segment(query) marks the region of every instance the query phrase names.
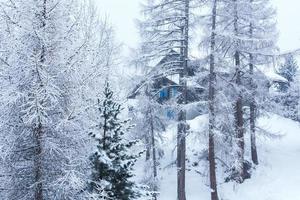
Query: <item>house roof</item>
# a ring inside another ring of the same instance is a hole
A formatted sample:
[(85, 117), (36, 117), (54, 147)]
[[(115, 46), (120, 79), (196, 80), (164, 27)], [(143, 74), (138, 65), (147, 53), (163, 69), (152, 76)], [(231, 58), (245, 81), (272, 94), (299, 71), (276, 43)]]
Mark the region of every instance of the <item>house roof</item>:
[(266, 67), (261, 67), (261, 70), (260, 70), (266, 77), (270, 82), (278, 82), (287, 83), (288, 81), (288, 80), (277, 73), (275, 71), (273, 67), (272, 67), (264, 66)]
[(161, 56), (154, 60), (149, 64), (152, 68), (146, 75), (144, 79), (145, 80), (140, 81), (140, 83), (136, 85), (136, 87), (132, 90), (128, 96), (128, 98), (135, 98), (135, 97), (144, 86), (151, 81), (160, 79), (163, 77), (167, 79), (169, 79), (176, 84), (179, 84), (178, 80), (173, 79), (172, 75), (178, 74), (178, 72), (180, 68), (180, 57), (179, 59), (180, 54), (174, 50), (170, 50), (168, 54), (164, 56)]

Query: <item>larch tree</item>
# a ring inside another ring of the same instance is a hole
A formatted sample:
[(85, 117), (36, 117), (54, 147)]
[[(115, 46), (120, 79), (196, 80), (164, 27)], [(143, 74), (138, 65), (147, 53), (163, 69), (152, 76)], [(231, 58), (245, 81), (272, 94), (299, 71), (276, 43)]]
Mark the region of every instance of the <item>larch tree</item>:
[[(249, 176), (247, 169), (248, 167), (244, 157), (245, 151), (245, 141), (244, 137), (246, 132), (245, 121), (245, 107), (247, 102), (250, 102), (250, 119), (252, 147), (253, 162), (257, 163), (257, 157), (255, 141), (255, 122), (258, 105), (250, 94), (258, 94), (257, 86), (254, 85), (254, 82), (258, 82), (256, 78), (257, 75), (260, 70), (259, 66), (266, 64), (271, 60), (267, 59), (267, 55), (274, 53), (275, 47), (275, 43), (274, 39), (276, 35), (274, 31), (274, 10), (270, 7), (269, 2), (264, 1), (236, 0), (230, 1), (223, 1), (222, 9), (220, 9), (220, 25), (218, 30), (221, 37), (223, 37), (223, 41), (220, 46), (223, 50), (223, 56), (230, 65), (232, 57), (234, 61), (232, 71), (234, 73), (231, 84), (233, 89), (233, 93), (231, 92), (234, 107), (235, 129), (236, 158), (234, 170), (236, 174), (234, 179), (239, 182), (243, 182), (243, 180)], [(246, 70), (245, 66), (249, 66), (249, 70)], [(249, 79), (250, 83), (248, 85), (247, 81)], [(259, 94), (260, 97), (265, 94)]]
[[(266, 90), (262, 88), (268, 86), (264, 85), (261, 85), (260, 77), (258, 73), (262, 71), (262, 66), (272, 62), (272, 61), (267, 55), (275, 54), (276, 48), (276, 41), (277, 35), (275, 19), (275, 11), (272, 7), (270, 1), (254, 0), (249, 1), (244, 4), (248, 9), (246, 13), (249, 18), (245, 18), (245, 23), (248, 24), (248, 34), (247, 34), (244, 42), (245, 46), (242, 53), (245, 57), (247, 53), (248, 55), (249, 70), (245, 72), (247, 72), (246, 79), (248, 78), (249, 82), (245, 81), (250, 85), (247, 88), (249, 91), (247, 96), (245, 97), (249, 98), (249, 107), (250, 113), (249, 117), (250, 129), (250, 134), (251, 158), (253, 163), (257, 165), (259, 163), (257, 150), (256, 143), (256, 121), (258, 114), (263, 112), (263, 108), (262, 104), (268, 103), (263, 100), (267, 95)], [(247, 33), (247, 28), (244, 32)]]
[(241, 16), (239, 14), (241, 3), (239, 0), (233, 0), (233, 17), (234, 35), (233, 40), (234, 44), (234, 48), (235, 76), (235, 82), (237, 90), (237, 93), (235, 105), (235, 119), (237, 147), (238, 147), (237, 152), (238, 168), (239, 178), (238, 182), (242, 182), (244, 178), (244, 154), (245, 150), (244, 135), (244, 130), (243, 107), (243, 96), (241, 87), (242, 83), (242, 76), (241, 55), (240, 48), (241, 42), (239, 38), (240, 36), (240, 25), (241, 25), (239, 21)]
[(187, 102), (187, 79), (186, 81), (188, 63), (189, 35), (190, 9), (190, 0), (148, 0), (144, 6), (145, 19), (141, 24), (143, 32), (142, 33), (144, 41), (142, 47), (144, 53), (144, 57), (149, 60), (158, 59), (159, 57), (168, 55), (170, 52), (174, 51), (180, 54), (180, 58), (176, 60), (164, 64), (160, 72), (160, 74), (165, 76), (174, 73), (179, 73), (180, 79), (180, 86), (183, 87), (183, 92), (182, 99), (179, 100), (181, 103), (178, 113), (177, 153), (177, 195), (179, 200), (185, 200), (185, 181), (186, 159), (186, 135), (187, 131), (186, 114), (184, 106)]
[[(86, 155), (88, 150), (88, 140), (81, 130), (87, 130), (86, 117), (80, 108), (87, 105), (86, 99), (82, 97), (83, 87), (91, 92), (92, 88), (90, 84), (85, 84), (87, 77), (99, 78), (95, 70), (95, 63), (100, 62), (99, 53), (102, 59), (107, 47), (98, 34), (103, 35), (107, 34), (107, 28), (101, 25), (102, 29), (94, 25), (100, 22), (95, 18), (92, 6), (87, 2), (47, 0), (40, 1), (30, 0), (25, 2), (20, 0), (10, 0), (1, 3), (1, 21), (5, 22), (5, 30), (1, 29), (1, 33), (7, 42), (7, 46), (2, 46), (1, 55), (1, 128), (2, 146), (1, 157), (5, 166), (2, 171), (2, 176), (4, 183), (1, 192), (2, 199), (32, 199), (36, 200), (59, 199), (84, 199), (87, 195), (85, 189), (88, 177), (87, 170), (89, 163)], [(86, 72), (95, 72), (96, 73), (86, 77)]]
[[(213, 0), (209, 1), (206, 1), (204, 5), (208, 8), (207, 14), (203, 19), (204, 35), (202, 39), (201, 44), (208, 54), (207, 58), (208, 62), (208, 83), (207, 87), (208, 103), (208, 116), (209, 120), (208, 129), (208, 150), (209, 172), (209, 176), (211, 196), (211, 200), (218, 200), (217, 180), (216, 167), (216, 136), (218, 132), (218, 123), (216, 118), (218, 114), (218, 103), (216, 98), (217, 92), (217, 74), (220, 67), (218, 62), (219, 60), (219, 51), (218, 46), (219, 42), (219, 38), (217, 34), (217, 28), (219, 24), (218, 19), (218, 6), (221, 0)], [(201, 74), (196, 75), (201, 79), (203, 79), (203, 73), (204, 72), (200, 71)]]
[[(251, 137), (250, 135), (251, 141), (251, 155), (253, 163), (257, 165), (258, 163), (258, 157), (256, 143), (256, 113), (255, 96), (254, 98), (255, 93), (254, 78), (254, 60), (252, 51), (249, 55), (249, 66), (250, 86), (250, 106), (249, 104), (250, 110), (250, 129)], [(254, 29), (253, 25), (253, 21), (250, 21), (249, 28), (249, 36), (250, 40), (253, 39), (253, 29)], [(253, 15), (252, 7), (251, 10), (251, 15), (249, 16), (253, 16), (252, 13)], [(253, 0), (251, 0), (250, 3), (253, 3)]]
[(215, 56), (216, 50), (216, 36), (217, 16), (217, 12), (218, 0), (214, 0), (210, 3), (212, 4), (211, 9), (211, 13), (210, 46), (210, 56), (209, 85), (209, 100), (208, 98), (209, 104), (209, 148), (208, 146), (209, 152), (209, 160), (210, 180), (211, 196), (211, 200), (218, 200), (217, 183), (216, 169), (215, 156), (215, 137), (216, 119), (215, 115), (216, 115), (215, 109), (216, 105), (215, 95), (216, 91), (215, 86), (216, 88), (216, 74), (215, 70), (216, 64), (216, 60)]
[[(203, 18), (206, 22), (206, 35), (202, 43), (208, 48), (209, 46), (211, 54), (207, 60), (210, 60), (210, 69), (213, 61), (214, 71), (210, 71), (210, 83), (215, 75), (217, 83), (208, 85), (209, 91), (209, 112), (213, 110), (211, 106), (212, 93), (215, 95), (215, 106), (214, 115), (216, 119), (214, 121), (210, 113), (210, 131), (213, 127), (217, 134), (217, 150), (221, 157), (231, 169), (225, 171), (231, 171), (228, 180), (234, 180), (241, 183), (245, 178), (249, 178), (249, 168), (250, 164), (245, 159), (245, 141), (244, 136), (248, 130), (251, 134), (251, 148), (253, 163), (258, 163), (256, 148), (255, 134), (256, 128), (256, 119), (259, 113), (258, 109), (264, 109), (265, 101), (267, 94), (267, 84), (264, 77), (262, 68), (271, 62), (270, 55), (275, 53), (276, 34), (274, 20), (274, 11), (268, 2), (264, 1), (236, 0), (232, 0), (228, 1), (218, 0), (216, 9), (215, 30), (211, 31), (214, 24), (213, 13)], [(246, 128), (249, 107), (250, 129)], [(215, 1), (208, 1), (209, 5), (214, 5)], [(210, 6), (212, 11), (214, 11), (213, 6)]]
[[(233, 169), (235, 178), (242, 180), (238, 177), (243, 177), (244, 155), (244, 129), (243, 106), (243, 87), (242, 82), (243, 66), (241, 58), (242, 44), (240, 35), (241, 31), (239, 27), (241, 26), (240, 17), (242, 0), (235, 0), (225, 1), (221, 0), (215, 1), (207, 1), (211, 12), (204, 18), (205, 22), (206, 34), (201, 43), (209, 50), (208, 58), (209, 62), (208, 100), (209, 120), (209, 155), (211, 183), (212, 191), (212, 198), (219, 198), (213, 192), (217, 192), (216, 188), (217, 182), (215, 176), (215, 148), (222, 154), (227, 154), (232, 157), (229, 162)], [(217, 142), (219, 147), (215, 147), (215, 142)], [(232, 154), (234, 148), (235, 155)]]
[(209, 136), (208, 156), (209, 160), (211, 196), (212, 199), (218, 199), (217, 190), (216, 163), (216, 157), (221, 158), (216, 153), (224, 154), (228, 156), (232, 156), (232, 150), (234, 147), (236, 153), (230, 161), (229, 165), (233, 165), (234, 174), (243, 171), (244, 147), (243, 107), (242, 92), (242, 66), (240, 58), (241, 44), (238, 34), (239, 34), (238, 11), (241, 11), (237, 7), (238, 3), (234, 0), (228, 1), (219, 0), (215, 1), (213, 0), (206, 2), (210, 12), (203, 18), (205, 25), (205, 35), (202, 41), (204, 48), (209, 49), (207, 58), (208, 62), (208, 82), (207, 86), (208, 90)]
[(155, 200), (158, 198), (159, 188), (159, 161), (163, 154), (163, 149), (160, 144), (163, 139), (163, 135), (161, 134), (165, 131), (166, 125), (166, 120), (164, 116), (165, 112), (163, 111), (165, 107), (157, 102), (156, 96), (152, 90), (153, 85), (149, 83), (140, 91), (140, 95), (137, 99), (137, 105), (130, 111), (133, 117), (133, 121), (135, 125), (134, 132), (137, 138), (144, 142), (146, 153), (145, 152), (146, 160), (144, 169), (145, 173), (145, 177), (143, 177), (142, 183), (149, 187), (149, 192), (152, 192), (153, 199)]

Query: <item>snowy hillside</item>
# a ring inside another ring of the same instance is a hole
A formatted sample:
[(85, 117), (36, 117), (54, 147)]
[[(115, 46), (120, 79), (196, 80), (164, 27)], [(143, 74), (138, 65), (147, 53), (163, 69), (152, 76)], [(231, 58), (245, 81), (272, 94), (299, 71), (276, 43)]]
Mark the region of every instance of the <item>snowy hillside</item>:
[[(259, 119), (259, 127), (268, 130), (276, 135), (280, 135), (280, 137), (271, 140), (261, 135), (258, 137), (259, 151), (261, 156), (260, 161), (261, 163), (253, 173), (251, 180), (246, 180), (243, 184), (229, 183), (220, 183), (219, 188), (220, 197), (224, 200), (292, 200), (300, 200), (300, 192), (299, 188), (300, 178), (300, 162), (299, 158), (300, 152), (300, 125), (296, 122), (273, 114), (272, 116)], [(167, 156), (161, 165), (160, 180), (161, 192), (159, 198), (161, 200), (172, 200), (176, 199), (176, 167), (165, 166), (175, 161), (174, 142), (174, 138), (177, 130), (171, 128), (165, 144), (168, 148)], [(187, 200), (206, 200), (210, 199), (208, 183), (208, 179), (201, 176), (193, 170), (187, 171)], [(201, 116), (190, 122), (191, 128), (201, 130), (205, 121), (205, 117)], [(197, 143), (199, 143), (190, 137), (188, 146), (192, 146)], [(187, 151), (187, 154), (192, 153)]]

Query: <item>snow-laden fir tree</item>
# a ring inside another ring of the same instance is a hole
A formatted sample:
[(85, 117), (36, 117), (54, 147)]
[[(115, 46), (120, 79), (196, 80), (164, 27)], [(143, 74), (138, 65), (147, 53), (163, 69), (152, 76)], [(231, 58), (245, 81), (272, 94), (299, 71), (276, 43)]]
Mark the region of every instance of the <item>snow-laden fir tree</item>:
[(278, 70), (278, 74), (285, 78), (288, 82), (288, 84), (284, 83), (278, 83), (278, 90), (281, 92), (288, 92), (286, 91), (290, 88), (289, 87), (295, 79), (299, 68), (297, 63), (293, 55), (291, 54), (289, 54), (284, 57), (284, 63), (280, 66)]
[(90, 158), (91, 159), (92, 167), (91, 181), (89, 187), (92, 193), (99, 194), (99, 198), (102, 198), (103, 191), (107, 195), (107, 199), (113, 199), (128, 200), (135, 199), (140, 195), (136, 189), (136, 184), (131, 179), (133, 176), (133, 167), (139, 156), (140, 158), (140, 153), (133, 153), (133, 146), (139, 141), (135, 140), (129, 141), (126, 137), (130, 129), (132, 128), (129, 120), (121, 120), (121, 114), (123, 109), (121, 104), (117, 103), (114, 97), (113, 91), (111, 89), (108, 80), (105, 84), (103, 101), (98, 100), (97, 108), (99, 112), (98, 124), (90, 135), (95, 140), (96, 146), (96, 150)]
[(288, 82), (279, 82), (276, 86), (278, 91), (274, 97), (276, 107), (277, 111), (278, 114), (291, 119), (299, 121), (299, 95), (300, 97), (299, 88), (299, 81), (298, 66), (297, 62), (292, 54), (289, 54), (284, 57), (284, 63), (280, 66), (278, 70), (278, 74), (285, 78)]

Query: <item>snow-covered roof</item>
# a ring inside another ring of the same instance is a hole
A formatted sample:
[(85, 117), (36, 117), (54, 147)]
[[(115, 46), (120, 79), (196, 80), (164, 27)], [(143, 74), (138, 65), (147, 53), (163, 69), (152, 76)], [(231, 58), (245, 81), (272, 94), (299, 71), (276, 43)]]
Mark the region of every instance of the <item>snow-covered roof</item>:
[(275, 71), (273, 67), (266, 66), (261, 68), (263, 69), (261, 70), (267, 78), (269, 81), (276, 82), (288, 82), (288, 80), (277, 73)]
[(172, 81), (177, 84), (179, 84), (180, 77), (179, 74), (171, 74), (173, 75), (168, 75), (167, 78), (168, 79)]
[(160, 57), (156, 57), (155, 59), (150, 60), (148, 64), (149, 66), (149, 67), (153, 68), (157, 66), (165, 56), (158, 56)]
[(156, 57), (155, 58), (150, 60), (148, 64), (149, 66), (147, 67), (151, 67), (153, 68), (159, 66), (161, 63), (162, 62), (167, 58), (170, 56), (179, 55), (179, 53), (174, 50), (172, 50), (168, 51), (165, 55), (161, 55)]

